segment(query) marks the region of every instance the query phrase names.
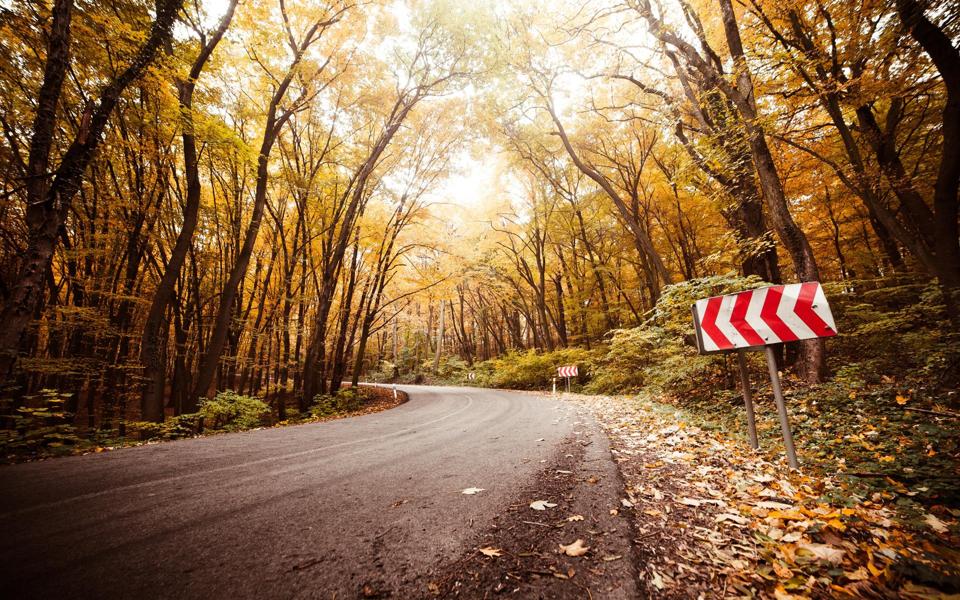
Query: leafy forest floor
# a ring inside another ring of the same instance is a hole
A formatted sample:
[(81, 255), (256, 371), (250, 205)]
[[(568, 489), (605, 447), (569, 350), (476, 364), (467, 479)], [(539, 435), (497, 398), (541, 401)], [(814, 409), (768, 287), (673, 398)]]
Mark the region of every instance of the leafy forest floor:
[(732, 412), (704, 406), (683, 407), (647, 396), (596, 396), (572, 394), (567, 397), (591, 408), (610, 437), (612, 452), (625, 480), (625, 500), (635, 520), (641, 586), (653, 597), (766, 597), (937, 598), (960, 592), (960, 537), (956, 454), (944, 456), (932, 447), (920, 456), (904, 451), (910, 430), (943, 428), (942, 435), (955, 431), (956, 421), (944, 424), (926, 414), (903, 411), (896, 402), (885, 417), (867, 419), (853, 411), (843, 420), (824, 406), (817, 420), (817, 401), (788, 399), (801, 463), (800, 472), (791, 472), (782, 461), (773, 407), (758, 406), (762, 450), (754, 452), (725, 416)]

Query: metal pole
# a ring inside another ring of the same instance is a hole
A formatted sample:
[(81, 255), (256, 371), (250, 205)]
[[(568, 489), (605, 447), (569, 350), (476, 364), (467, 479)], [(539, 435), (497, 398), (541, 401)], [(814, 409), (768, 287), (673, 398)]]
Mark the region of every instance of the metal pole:
[(742, 391), (745, 405), (749, 438), (751, 446), (755, 449), (759, 448), (758, 438), (756, 429), (754, 409), (750, 385), (745, 352), (743, 349), (739, 349), (737, 353), (740, 372)]
[(568, 375), (566, 378), (566, 392), (569, 393), (570, 391), (570, 378)]
[(798, 469), (798, 463), (795, 449), (782, 390), (776, 362), (776, 357), (772, 346), (767, 345), (765, 348), (766, 357), (771, 380), (772, 387), (777, 406), (788, 462), (791, 469)]

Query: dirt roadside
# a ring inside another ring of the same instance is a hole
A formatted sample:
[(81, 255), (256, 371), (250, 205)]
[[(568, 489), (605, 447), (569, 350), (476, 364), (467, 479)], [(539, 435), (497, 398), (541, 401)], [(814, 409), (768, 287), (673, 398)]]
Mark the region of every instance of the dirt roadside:
[[(417, 585), (425, 597), (493, 598), (500, 596), (527, 598), (605, 598), (615, 600), (638, 598), (632, 522), (621, 503), (624, 484), (611, 458), (607, 437), (583, 408), (573, 434), (544, 465), (535, 480), (522, 490), (511, 504), (486, 531), (479, 533), (471, 546), (456, 560), (441, 566)], [(589, 549), (581, 556), (569, 556), (578, 553), (583, 546)], [(542, 511), (530, 506), (543, 500)], [(569, 549), (568, 553), (561, 552), (561, 545)]]

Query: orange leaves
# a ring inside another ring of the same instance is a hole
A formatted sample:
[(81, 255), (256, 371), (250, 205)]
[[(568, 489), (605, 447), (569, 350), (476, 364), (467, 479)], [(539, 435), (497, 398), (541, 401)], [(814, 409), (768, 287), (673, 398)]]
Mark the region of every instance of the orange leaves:
[[(689, 593), (691, 572), (701, 573), (708, 582), (722, 577), (737, 595), (788, 598), (815, 596), (859, 597), (880, 593), (896, 596), (903, 581), (890, 576), (887, 569), (895, 562), (908, 563), (941, 552), (896, 517), (894, 499), (909, 496), (911, 490), (891, 478), (888, 493), (865, 498), (850, 488), (848, 480), (826, 474), (792, 473), (767, 461), (724, 434), (690, 425), (680, 428), (675, 421), (681, 413), (643, 399), (590, 399), (598, 418), (606, 424), (615, 457), (624, 473), (639, 537), (657, 550), (643, 577), (650, 594)], [(919, 528), (934, 536), (950, 536), (954, 523), (950, 511), (934, 511), (918, 516)], [(844, 440), (875, 451), (883, 443), (874, 430), (866, 428)]]

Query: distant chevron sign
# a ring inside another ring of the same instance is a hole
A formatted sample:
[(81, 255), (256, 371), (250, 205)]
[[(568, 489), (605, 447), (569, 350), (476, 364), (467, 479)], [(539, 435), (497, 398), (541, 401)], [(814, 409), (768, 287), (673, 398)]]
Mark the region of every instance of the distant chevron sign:
[(815, 281), (796, 284), (774, 286), (698, 300), (693, 306), (694, 321), (697, 340), (700, 352), (707, 353), (757, 347), (792, 341), (833, 336), (837, 333), (833, 317), (820, 283)]

